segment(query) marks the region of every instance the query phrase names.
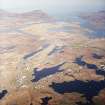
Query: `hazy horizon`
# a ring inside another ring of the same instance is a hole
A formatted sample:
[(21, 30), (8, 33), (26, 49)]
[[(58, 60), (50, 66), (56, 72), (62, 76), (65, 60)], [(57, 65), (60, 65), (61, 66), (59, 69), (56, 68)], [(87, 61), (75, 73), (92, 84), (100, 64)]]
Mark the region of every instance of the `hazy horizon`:
[(57, 15), (59, 15), (58, 17), (62, 16), (66, 16), (70, 14), (73, 14), (81, 12), (85, 12), (89, 11), (87, 12), (94, 11), (105, 10), (105, 0), (77, 0), (79, 1), (75, 0), (17, 0), (19, 1), (15, 0), (0, 0), (0, 9), (7, 10), (7, 11), (20, 13), (21, 12), (28, 12), (34, 10), (41, 10), (49, 14), (50, 15), (57, 17)]
[(91, 6), (100, 7), (100, 6), (104, 7), (105, 5), (105, 0), (90, 0), (92, 1), (88, 0), (77, 0), (79, 1), (75, 0), (61, 0), (63, 1), (59, 0), (52, 0), (54, 1), (50, 0), (37, 0), (39, 1), (35, 0), (26, 0), (28, 1), (24, 0), (17, 0), (19, 1), (15, 0), (0, 0), (0, 9), (4, 9), (5, 10), (19, 12), (26, 11), (30, 11), (34, 9), (39, 9), (37, 10), (42, 9), (40, 10), (55, 9), (53, 8), (59, 6), (57, 7), (62, 8), (60, 7), (65, 8), (63, 7), (68, 8), (69, 7), (71, 9), (77, 10), (84, 7), (85, 10), (85, 7), (90, 7), (91, 9)]

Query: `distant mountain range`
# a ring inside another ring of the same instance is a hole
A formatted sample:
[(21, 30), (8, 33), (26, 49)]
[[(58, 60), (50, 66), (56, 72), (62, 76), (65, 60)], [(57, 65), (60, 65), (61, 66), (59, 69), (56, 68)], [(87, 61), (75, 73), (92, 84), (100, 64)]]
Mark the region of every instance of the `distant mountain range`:
[(88, 20), (92, 22), (100, 22), (105, 23), (105, 10), (97, 12), (90, 12), (86, 14), (82, 14), (81, 17)]
[(11, 18), (9, 19), (14, 18), (19, 19), (23, 20), (21, 19), (25, 20), (29, 20), (33, 21), (31, 20), (38, 21), (49, 21), (47, 22), (51, 21), (49, 22), (54, 21), (54, 19), (48, 15), (49, 14), (42, 12), (44, 11), (38, 10), (34, 10), (29, 12), (19, 13), (14, 13), (10, 12), (0, 9), (0, 18), (3, 18), (1, 19), (6, 18)]

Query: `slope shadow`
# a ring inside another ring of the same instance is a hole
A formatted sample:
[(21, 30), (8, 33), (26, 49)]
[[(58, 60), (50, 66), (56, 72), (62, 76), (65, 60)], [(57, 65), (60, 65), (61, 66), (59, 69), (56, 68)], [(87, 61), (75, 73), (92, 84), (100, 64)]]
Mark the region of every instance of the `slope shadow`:
[(8, 93), (7, 90), (2, 90), (2, 92), (0, 92), (0, 99), (1, 99)]
[(52, 85), (48, 86), (52, 88), (53, 88), (55, 92), (62, 94), (67, 93), (77, 92), (84, 95), (83, 96), (84, 98), (85, 96), (87, 100), (90, 104), (93, 103), (92, 100), (93, 97), (97, 95), (99, 94), (97, 93), (101, 92), (99, 91), (105, 88), (105, 80), (98, 81), (94, 81), (94, 80), (86, 82), (80, 80), (76, 80), (74, 81), (59, 83), (54, 83), (53, 81)]
[(105, 56), (101, 55), (98, 55), (100, 54), (93, 53), (92, 56), (93, 58), (97, 59), (101, 59)]
[(25, 59), (25, 60), (29, 58), (42, 51), (44, 49), (39, 49), (39, 50), (32, 52), (24, 56), (23, 59)]
[(48, 56), (49, 54), (49, 56), (55, 53), (59, 53), (63, 52), (64, 46), (60, 47), (56, 46), (51, 52), (49, 52)]
[(34, 74), (32, 74), (34, 77), (35, 78), (30, 81), (35, 82), (39, 81), (39, 80), (44, 78), (50, 75), (52, 75), (56, 73), (64, 71), (62, 70), (64, 69), (60, 70), (59, 70), (61, 66), (65, 64), (66, 63), (61, 63), (63, 64), (60, 64), (56, 66), (48, 68), (45, 68), (39, 71), (36, 70), (39, 68), (35, 68), (34, 70)]

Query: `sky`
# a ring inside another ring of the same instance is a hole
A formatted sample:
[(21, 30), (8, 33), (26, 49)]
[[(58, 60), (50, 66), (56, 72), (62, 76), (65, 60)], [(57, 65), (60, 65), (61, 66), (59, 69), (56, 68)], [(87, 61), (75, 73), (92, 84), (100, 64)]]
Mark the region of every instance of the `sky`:
[(53, 15), (60, 14), (64, 14), (68, 13), (67, 14), (71, 12), (72, 13), (78, 11), (84, 11), (82, 10), (87, 11), (98, 10), (100, 9), (101, 11), (104, 7), (105, 10), (105, 0), (0, 0), (0, 9), (2, 9), (12, 12), (25, 12), (33, 10), (42, 10), (50, 14), (55, 14)]

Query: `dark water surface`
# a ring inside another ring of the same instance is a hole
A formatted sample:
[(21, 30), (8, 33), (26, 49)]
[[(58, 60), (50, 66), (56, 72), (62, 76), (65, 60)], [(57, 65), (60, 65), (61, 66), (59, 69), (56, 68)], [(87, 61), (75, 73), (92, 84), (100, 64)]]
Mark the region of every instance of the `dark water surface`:
[(43, 68), (42, 70), (38, 71), (38, 68), (36, 68), (34, 69), (34, 73), (32, 74), (34, 78), (33, 80), (32, 78), (32, 82), (36, 82), (51, 75), (54, 75), (55, 74), (63, 71), (64, 70), (59, 68), (61, 67), (66, 63), (63, 63), (49, 68)]
[(0, 93), (0, 100), (9, 92), (6, 90), (2, 90)]
[(91, 104), (94, 105), (94, 104), (91, 103), (93, 103), (92, 100), (93, 97), (98, 95), (100, 91), (101, 90), (105, 88), (105, 80), (99, 81), (94, 81), (94, 80), (86, 82), (80, 80), (76, 80), (74, 81), (59, 83), (51, 83), (53, 84), (49, 86), (52, 87), (54, 90), (55, 91), (61, 94), (68, 93), (76, 92), (84, 95), (82, 96), (85, 97), (86, 97), (87, 101), (89, 101), (90, 104), (88, 104), (91, 105)]

